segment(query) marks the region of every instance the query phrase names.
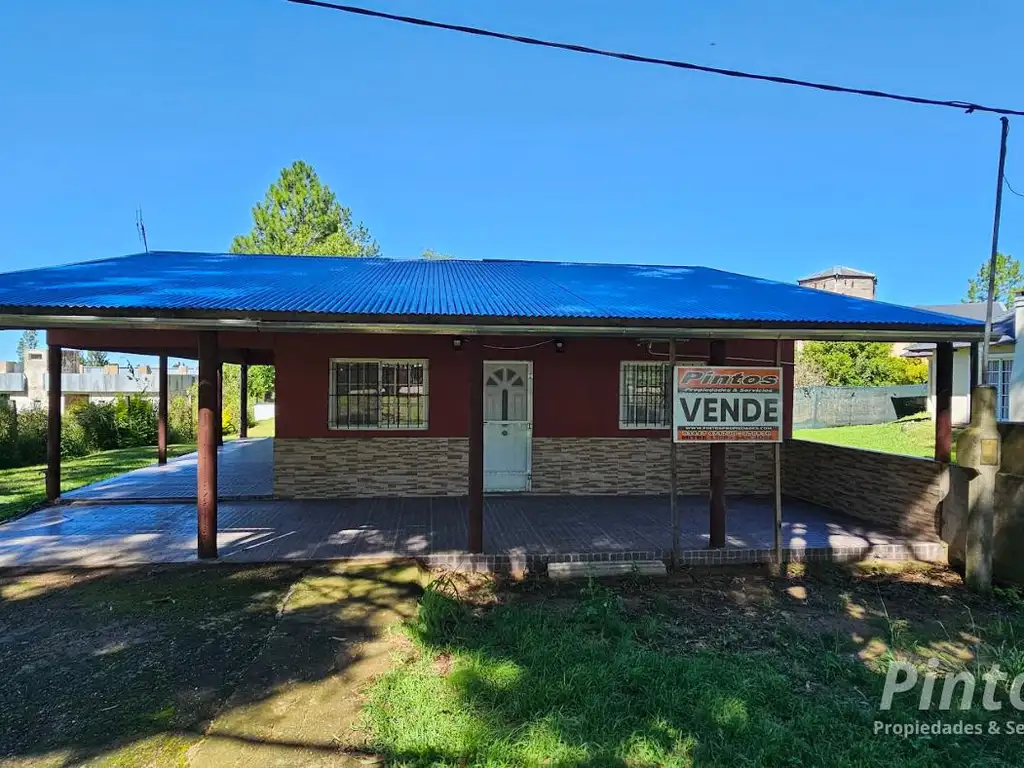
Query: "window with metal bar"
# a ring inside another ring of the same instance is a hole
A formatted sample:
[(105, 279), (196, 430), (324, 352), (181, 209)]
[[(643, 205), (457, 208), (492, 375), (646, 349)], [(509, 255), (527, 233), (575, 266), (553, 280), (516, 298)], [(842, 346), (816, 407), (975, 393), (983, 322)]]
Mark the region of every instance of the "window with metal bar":
[(1012, 377), (1013, 360), (1008, 358), (989, 359), (985, 383), (996, 388), (997, 419), (1001, 421), (1009, 421), (1010, 382)]
[(331, 360), (329, 421), (331, 429), (424, 429), (427, 425), (427, 361), (423, 360)]
[(620, 410), (619, 416), (620, 428), (627, 429), (661, 429), (670, 427), (670, 415), (668, 411), (668, 402), (671, 380), (671, 368), (667, 362), (622, 362), (620, 368), (620, 384), (619, 388)]

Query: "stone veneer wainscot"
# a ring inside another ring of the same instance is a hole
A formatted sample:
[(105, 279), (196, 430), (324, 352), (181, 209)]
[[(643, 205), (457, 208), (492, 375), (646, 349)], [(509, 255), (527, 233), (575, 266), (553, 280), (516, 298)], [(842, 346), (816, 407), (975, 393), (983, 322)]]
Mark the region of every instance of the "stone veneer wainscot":
[[(468, 440), (464, 438), (393, 437), (348, 437), (341, 438), (275, 439), (274, 462), (274, 493), (278, 498), (313, 498), (391, 496), (459, 496), (468, 493)], [(670, 439), (641, 437), (589, 438), (537, 438), (533, 439), (532, 494), (617, 495), (668, 494)], [(727, 446), (727, 491), (733, 494), (765, 494), (773, 492), (772, 446), (764, 444)], [(680, 445), (677, 452), (678, 486), (680, 493), (706, 493), (709, 485), (709, 449), (707, 445)]]

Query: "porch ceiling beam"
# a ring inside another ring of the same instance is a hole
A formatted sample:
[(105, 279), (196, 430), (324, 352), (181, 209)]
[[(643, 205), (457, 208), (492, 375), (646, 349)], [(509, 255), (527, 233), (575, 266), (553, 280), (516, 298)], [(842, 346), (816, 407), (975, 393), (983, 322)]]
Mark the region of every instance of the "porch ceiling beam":
[(334, 332), (380, 334), (493, 335), (536, 335), (634, 337), (668, 339), (725, 338), (802, 340), (932, 342), (941, 341), (977, 341), (984, 337), (984, 328), (933, 325), (893, 326), (869, 326), (846, 324), (801, 325), (772, 323), (702, 323), (667, 325), (663, 322), (610, 324), (606, 321), (563, 324), (541, 321), (528, 323), (512, 318), (505, 322), (488, 322), (477, 319), (444, 318), (438, 322), (424, 322), (422, 317), (415, 317), (406, 322), (397, 322), (395, 317), (347, 319), (277, 318), (235, 316), (204, 317), (200, 316), (70, 314), (20, 313), (16, 314), (0, 314), (0, 329), (55, 328), (111, 328), (162, 330), (200, 330), (278, 332)]

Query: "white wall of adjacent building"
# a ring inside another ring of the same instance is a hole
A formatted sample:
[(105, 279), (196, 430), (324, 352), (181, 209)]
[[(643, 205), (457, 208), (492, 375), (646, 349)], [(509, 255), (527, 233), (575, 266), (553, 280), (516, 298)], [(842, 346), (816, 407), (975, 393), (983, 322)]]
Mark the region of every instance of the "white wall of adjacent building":
[[(120, 395), (140, 395), (155, 401), (159, 392), (158, 370), (151, 366), (139, 366), (132, 369), (111, 365), (99, 367), (80, 366), (76, 371), (61, 373), (62, 411), (77, 402), (110, 402)], [(4, 396), (20, 410), (47, 407), (50, 377), (47, 367), (47, 356), (45, 350), (28, 350), (23, 363), (0, 362), (0, 396)], [(168, 397), (187, 392), (197, 378), (196, 371), (182, 365), (172, 367), (168, 372)]]

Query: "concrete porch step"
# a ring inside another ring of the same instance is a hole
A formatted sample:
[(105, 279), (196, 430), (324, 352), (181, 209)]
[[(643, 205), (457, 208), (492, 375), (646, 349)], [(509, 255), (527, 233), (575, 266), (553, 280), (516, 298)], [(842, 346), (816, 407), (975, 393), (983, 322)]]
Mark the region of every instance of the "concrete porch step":
[(564, 580), (621, 576), (633, 574), (650, 577), (667, 577), (667, 571), (665, 563), (659, 560), (636, 560), (630, 561), (565, 562), (549, 563), (547, 569), (549, 577), (553, 580)]

